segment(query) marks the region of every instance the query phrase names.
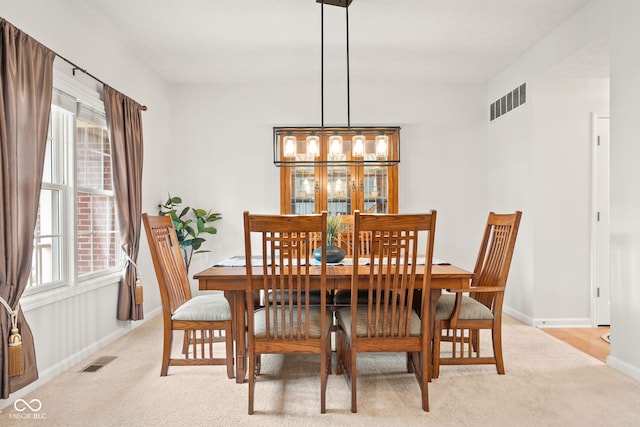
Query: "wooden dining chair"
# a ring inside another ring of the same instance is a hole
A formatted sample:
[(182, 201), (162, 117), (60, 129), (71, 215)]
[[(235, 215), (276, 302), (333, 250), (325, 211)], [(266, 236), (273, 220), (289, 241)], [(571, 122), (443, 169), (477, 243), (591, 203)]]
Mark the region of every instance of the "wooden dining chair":
[[(344, 227), (343, 231), (338, 237), (337, 244), (345, 250), (347, 258), (351, 258), (353, 262), (357, 262), (358, 259), (367, 257), (371, 251), (371, 233), (363, 231), (358, 233), (357, 237), (359, 241), (358, 252), (354, 254), (353, 236), (354, 238), (354, 215), (341, 215), (342, 221)], [(351, 299), (350, 291), (344, 290), (336, 290), (333, 296), (333, 303), (335, 307), (344, 306), (349, 306)], [(358, 293), (361, 304), (365, 304), (367, 300), (366, 291), (362, 290)]]
[[(415, 373), (421, 392), (421, 404), (424, 411), (428, 411), (428, 372), (430, 349), (429, 294), (431, 286), (431, 274), (436, 215), (435, 210), (425, 214), (406, 215), (386, 214), (361, 214), (356, 210), (354, 220), (354, 236), (367, 231), (371, 234), (371, 249), (368, 266), (353, 265), (351, 287), (351, 306), (337, 309), (337, 345), (338, 373), (343, 373), (351, 389), (351, 412), (357, 412), (357, 352), (407, 352), (407, 371)], [(424, 276), (419, 281), (416, 276), (418, 257), (425, 257)], [(360, 304), (357, 297), (359, 289), (367, 292), (367, 304)], [(354, 253), (358, 253), (361, 239), (353, 238)], [(424, 235), (424, 245), (418, 239)]]
[[(226, 365), (228, 378), (234, 378), (233, 367), (234, 363), (231, 312), (227, 300), (221, 295), (204, 295), (192, 297), (188, 276), (180, 250), (175, 228), (170, 216), (153, 216), (143, 213), (142, 217), (144, 224), (161, 297), (164, 332), (164, 340), (161, 372), (161, 376), (167, 376), (169, 366), (202, 365)], [(184, 331), (182, 358), (171, 358), (174, 331)], [(214, 343), (225, 343), (225, 357), (214, 356)]]
[(354, 215), (340, 215), (343, 227), (343, 231), (338, 236), (337, 241), (337, 245), (343, 248), (346, 253), (346, 257), (358, 258), (359, 257), (365, 257), (369, 254), (371, 245), (370, 241), (371, 239), (371, 233), (365, 232), (361, 232), (358, 236), (360, 244), (359, 245), (357, 254), (354, 253), (353, 241), (354, 231), (353, 233), (354, 221)]
[[(441, 296), (437, 302), (435, 314), (434, 351), (433, 362), (433, 378), (438, 378), (441, 365), (495, 364), (499, 374), (505, 374), (502, 349), (501, 328), (503, 299), (522, 212), (518, 211), (512, 214), (489, 214), (475, 267), (470, 289), (456, 291)], [(493, 355), (481, 355), (479, 333), (483, 329), (491, 330), (493, 350)], [(451, 342), (451, 357), (441, 357), (441, 341)], [(468, 296), (463, 293), (469, 292)]]
[[(331, 357), (330, 318), (327, 314), (327, 268), (324, 252), (319, 266), (311, 262), (313, 255), (309, 247), (319, 234), (322, 247), (326, 247), (326, 212), (314, 215), (259, 215), (244, 212), (245, 252), (246, 259), (259, 254), (262, 258), (262, 267), (246, 266), (248, 296), (260, 291), (266, 295), (288, 295), (288, 298), (265, 298), (264, 305), (256, 308), (254, 298), (247, 298), (248, 326), (248, 413), (253, 415), (256, 376), (259, 372), (259, 357), (264, 354), (318, 354), (320, 358), (320, 413), (326, 413), (326, 389)], [(311, 289), (320, 291), (320, 305), (312, 304), (310, 294)], [(274, 399), (281, 400), (281, 395), (273, 395)]]

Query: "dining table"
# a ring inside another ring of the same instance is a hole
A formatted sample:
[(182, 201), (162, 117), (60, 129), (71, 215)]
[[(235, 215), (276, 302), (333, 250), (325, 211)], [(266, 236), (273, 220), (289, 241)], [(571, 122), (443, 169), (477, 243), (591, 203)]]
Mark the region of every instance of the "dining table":
[[(230, 306), (232, 317), (232, 327), (235, 345), (235, 375), (237, 383), (244, 383), (247, 372), (247, 343), (246, 330), (247, 284), (245, 260), (243, 256), (235, 256), (206, 269), (193, 276), (198, 282), (199, 291), (222, 291)], [(432, 263), (430, 305), (429, 313), (435, 313), (435, 305), (443, 290), (464, 289), (469, 288), (473, 273), (462, 268), (440, 260)], [(343, 263), (327, 265), (326, 281), (327, 285), (327, 290), (332, 292), (350, 290), (353, 271), (352, 261)], [(364, 286), (371, 266), (359, 264), (357, 274), (362, 280)], [(252, 273), (255, 280), (262, 280), (263, 267), (258, 265), (252, 266)], [(417, 264), (417, 279), (422, 280), (424, 272), (424, 264)], [(320, 277), (320, 267), (311, 267), (311, 276)]]

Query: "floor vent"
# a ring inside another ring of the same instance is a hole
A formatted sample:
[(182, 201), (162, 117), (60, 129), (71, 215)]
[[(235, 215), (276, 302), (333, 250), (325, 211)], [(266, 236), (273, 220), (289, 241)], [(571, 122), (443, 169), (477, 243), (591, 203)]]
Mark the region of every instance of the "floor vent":
[(490, 122), (502, 116), (525, 103), (527, 98), (526, 91), (526, 83), (522, 84), (494, 102), (490, 104)]
[(104, 356), (99, 358), (94, 361), (89, 365), (82, 369), (80, 372), (95, 372), (111, 362), (117, 358), (114, 356)]

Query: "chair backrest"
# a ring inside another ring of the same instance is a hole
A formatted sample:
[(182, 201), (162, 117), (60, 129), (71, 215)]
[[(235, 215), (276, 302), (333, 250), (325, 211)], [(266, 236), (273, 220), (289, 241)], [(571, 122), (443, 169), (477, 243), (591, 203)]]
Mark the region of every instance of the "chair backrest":
[(187, 272), (181, 253), (174, 225), (170, 216), (150, 216), (144, 212), (142, 216), (160, 292), (164, 315), (170, 315), (186, 301), (192, 298)]
[(353, 239), (354, 215), (342, 215), (341, 218), (343, 226), (343, 231), (338, 236), (336, 244), (346, 251), (346, 257), (364, 257), (370, 253), (371, 243), (371, 232), (362, 232), (358, 233), (359, 241), (358, 254), (354, 256)]
[[(472, 286), (482, 286), (505, 287), (507, 280), (522, 213), (517, 211), (512, 214), (497, 214), (490, 211), (474, 271), (474, 277), (472, 281)], [(490, 309), (494, 308), (498, 293), (503, 298), (503, 292), (485, 292), (472, 294), (472, 297), (481, 302)]]
[[(249, 296), (261, 291), (266, 295), (289, 295), (287, 297), (264, 298), (264, 309), (266, 313), (265, 338), (273, 340), (286, 340), (307, 339), (314, 335), (309, 329), (310, 306), (314, 305), (310, 298), (311, 289), (320, 291), (321, 308), (326, 307), (326, 261), (324, 251), (320, 265), (314, 260), (311, 248), (320, 235), (319, 247), (326, 247), (326, 213), (310, 215), (261, 215), (244, 212), (245, 245), (245, 259), (260, 255), (262, 259), (261, 273), (262, 279), (254, 278), (254, 268), (247, 264), (247, 275)], [(248, 311), (252, 314), (255, 308), (253, 298), (248, 298)], [(250, 314), (248, 324), (250, 335), (254, 332), (253, 318)], [(322, 309), (322, 326), (326, 325), (326, 312)], [(254, 253), (254, 248), (258, 248), (260, 253)], [(320, 269), (320, 275), (312, 274)]]
[[(357, 311), (367, 309), (367, 337), (404, 337), (415, 335), (416, 325), (412, 325), (411, 309), (417, 309), (422, 313), (427, 313), (422, 324), (417, 326), (420, 334), (428, 324), (428, 308), (436, 217), (436, 211), (424, 214), (360, 214), (357, 210), (354, 214), (354, 236), (358, 236), (362, 233), (369, 233), (371, 237), (371, 250), (368, 255), (369, 267), (360, 267), (354, 262), (351, 289), (352, 295), (351, 302), (352, 318), (358, 318)], [(366, 279), (367, 307), (358, 305), (357, 291), (364, 288), (363, 279), (359, 273), (363, 268), (368, 271)], [(419, 259), (424, 257), (424, 274), (422, 280), (416, 282), (416, 275)], [(363, 336), (363, 331), (358, 331), (356, 322), (352, 323), (352, 337)], [(353, 237), (354, 254), (359, 252), (361, 243), (359, 238)], [(426, 239), (423, 246), (421, 242), (422, 237)], [(416, 293), (415, 289), (423, 292)]]

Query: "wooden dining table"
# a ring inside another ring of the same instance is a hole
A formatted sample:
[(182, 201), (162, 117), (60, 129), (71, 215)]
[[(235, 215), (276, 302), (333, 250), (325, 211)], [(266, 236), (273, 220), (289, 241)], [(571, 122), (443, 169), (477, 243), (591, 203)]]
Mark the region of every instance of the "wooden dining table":
[[(237, 383), (244, 383), (247, 371), (246, 305), (246, 292), (247, 288), (246, 267), (238, 265), (239, 266), (213, 266), (193, 275), (198, 280), (199, 290), (204, 291), (218, 290), (222, 291), (231, 308), (236, 355), (235, 366)], [(443, 290), (452, 289), (468, 289), (474, 273), (450, 264), (433, 264), (432, 268), (430, 304), (430, 313), (434, 313), (436, 303)], [(349, 290), (351, 286), (351, 280), (353, 267), (349, 265), (327, 265), (327, 291)], [(358, 265), (358, 275), (364, 279), (368, 274), (370, 266), (366, 265)], [(263, 268), (256, 265), (253, 269), (254, 280), (262, 280)], [(416, 265), (418, 279), (422, 279), (425, 265)], [(320, 267), (312, 267), (311, 275), (320, 274)], [(239, 259), (242, 257), (233, 257)]]

